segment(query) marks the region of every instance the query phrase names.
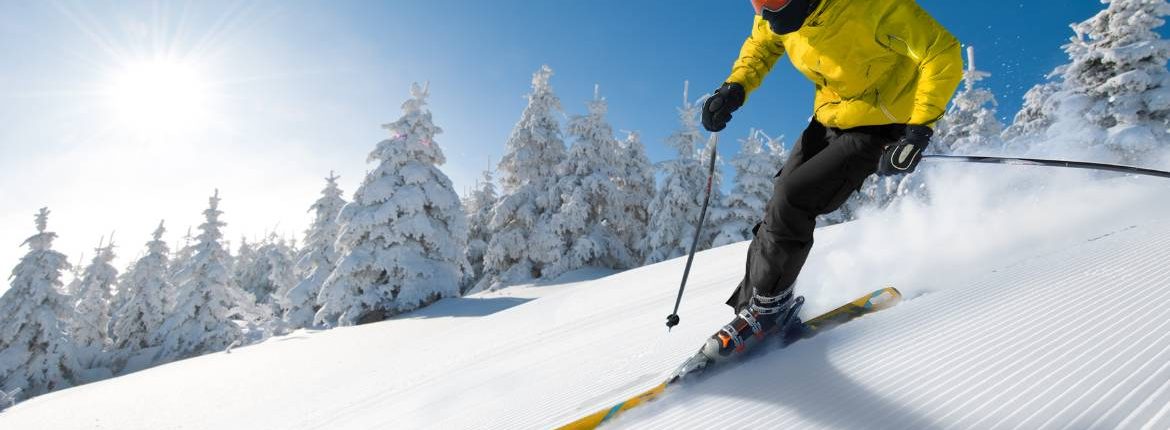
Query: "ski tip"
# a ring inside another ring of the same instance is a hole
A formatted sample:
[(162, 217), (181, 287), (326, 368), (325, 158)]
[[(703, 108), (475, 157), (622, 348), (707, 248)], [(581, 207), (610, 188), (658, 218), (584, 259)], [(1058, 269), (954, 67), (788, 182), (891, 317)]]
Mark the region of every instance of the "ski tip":
[(903, 297), (900, 291), (893, 287), (888, 286), (872, 293), (868, 298), (864, 306), (864, 308), (878, 310), (885, 309), (893, 306), (899, 303)]

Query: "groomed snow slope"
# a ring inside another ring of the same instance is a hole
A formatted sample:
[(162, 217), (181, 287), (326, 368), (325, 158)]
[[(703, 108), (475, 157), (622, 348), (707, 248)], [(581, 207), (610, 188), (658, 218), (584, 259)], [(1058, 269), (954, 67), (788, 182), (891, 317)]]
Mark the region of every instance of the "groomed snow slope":
[[(807, 316), (890, 282), (908, 296), (903, 305), (856, 321), (814, 339), (756, 357), (704, 381), (669, 391), (662, 399), (621, 416), (612, 427), (647, 428), (952, 428), (1170, 428), (1170, 202), (1170, 184), (1129, 178), (1083, 186), (1064, 192), (1014, 197), (973, 193), (926, 208), (911, 206), (818, 232), (818, 243), (798, 290), (809, 298)], [(585, 281), (516, 288), (443, 302), (399, 320), (324, 332), (301, 332), (228, 353), (218, 353), (35, 398), (0, 414), (0, 428), (114, 428), (118, 429), (203, 428), (550, 428), (654, 385), (732, 315), (722, 303), (741, 276), (745, 243), (700, 253), (683, 304), (681, 325), (668, 334), (662, 324), (672, 305), (683, 258), (606, 277), (588, 271), (572, 274)], [(956, 196), (965, 189), (961, 180), (953, 184)]]

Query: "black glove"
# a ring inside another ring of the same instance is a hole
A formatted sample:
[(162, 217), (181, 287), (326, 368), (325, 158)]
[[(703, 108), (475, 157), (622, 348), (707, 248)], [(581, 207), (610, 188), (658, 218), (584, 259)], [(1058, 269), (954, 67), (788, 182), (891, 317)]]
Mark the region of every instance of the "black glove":
[(886, 146), (880, 159), (877, 174), (881, 176), (885, 176), (910, 173), (914, 171), (921, 160), (923, 152), (929, 143), (934, 131), (929, 127), (921, 125), (907, 125), (904, 134), (898, 142)]
[(746, 95), (743, 86), (737, 83), (725, 83), (707, 99), (704, 105), (702, 113), (702, 123), (705, 129), (711, 132), (717, 132), (723, 130), (732, 117), (732, 113), (742, 106), (745, 100)]

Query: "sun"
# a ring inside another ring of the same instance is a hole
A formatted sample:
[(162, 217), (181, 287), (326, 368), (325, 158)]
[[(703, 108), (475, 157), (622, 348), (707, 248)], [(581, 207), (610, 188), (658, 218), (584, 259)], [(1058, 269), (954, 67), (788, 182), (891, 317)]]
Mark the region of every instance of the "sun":
[(208, 111), (209, 87), (194, 64), (180, 60), (161, 58), (127, 63), (117, 70), (107, 93), (113, 113), (118, 123), (128, 131), (153, 134), (187, 131), (205, 121)]

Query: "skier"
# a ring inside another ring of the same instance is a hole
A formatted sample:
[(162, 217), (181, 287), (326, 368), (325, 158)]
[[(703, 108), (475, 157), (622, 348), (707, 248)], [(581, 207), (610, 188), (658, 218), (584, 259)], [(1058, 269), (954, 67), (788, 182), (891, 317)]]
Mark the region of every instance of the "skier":
[(943, 114), (962, 77), (962, 61), (959, 42), (912, 0), (751, 0), (756, 12), (751, 35), (747, 38), (727, 80), (704, 104), (701, 121), (708, 131), (719, 132), (786, 51), (793, 66), (816, 85), (813, 118), (796, 143), (791, 154), (774, 179), (774, 190), (761, 221), (755, 226), (746, 261), (746, 274), (727, 304), (734, 308), (737, 316), (707, 341), (702, 354), (713, 360), (723, 359), (774, 333), (784, 332), (786, 337), (801, 327), (796, 314), (804, 299), (793, 295), (793, 285), (811, 249), (816, 216), (834, 211), (873, 174), (886, 175), (914, 172), (933, 133), (931, 127)]

